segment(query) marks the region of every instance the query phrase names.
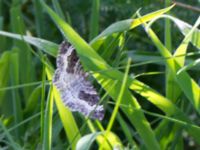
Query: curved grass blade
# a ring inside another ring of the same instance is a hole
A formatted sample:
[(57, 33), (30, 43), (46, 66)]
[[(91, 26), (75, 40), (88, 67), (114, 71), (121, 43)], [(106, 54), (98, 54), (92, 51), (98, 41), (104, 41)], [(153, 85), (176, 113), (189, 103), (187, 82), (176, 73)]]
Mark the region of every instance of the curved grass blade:
[[(89, 43), (92, 45), (99, 40), (103, 40), (102, 39), (107, 37), (107, 36), (112, 34), (115, 33), (127, 31), (132, 29), (140, 25), (141, 25), (141, 23), (140, 18), (136, 18), (138, 19), (128, 19), (114, 23), (112, 24), (108, 27)], [(174, 7), (174, 5), (171, 6), (148, 14), (144, 16), (142, 16), (142, 20), (144, 20), (144, 22), (147, 22), (165, 13)]]
[(96, 133), (92, 133), (84, 136), (80, 139), (79, 140), (77, 143), (76, 150), (89, 150), (92, 144), (98, 136), (104, 133), (105, 132), (94, 132)]
[(186, 71), (196, 66), (197, 65), (199, 65), (200, 61), (200, 59), (196, 59), (195, 61), (185, 66), (178, 70), (177, 74), (178, 76), (181, 72)]
[(8, 37), (19, 40), (24, 40), (30, 44), (31, 44), (39, 48), (40, 49), (45, 50), (43, 51), (50, 55), (56, 57), (58, 48), (58, 45), (54, 43), (43, 39), (31, 37), (29, 36), (23, 36), (19, 34), (16, 34), (3, 31), (0, 31), (0, 35)]
[[(184, 64), (185, 55), (182, 56), (184, 57), (178, 58), (172, 57), (172, 55), (169, 51), (162, 43), (157, 36), (150, 27), (145, 24), (146, 30), (148, 34), (160, 52), (163, 57), (169, 57), (173, 58), (165, 62), (168, 66), (174, 78), (177, 82), (184, 93), (193, 105), (197, 112), (200, 113), (200, 93), (197, 91), (200, 91), (200, 89), (198, 85), (187, 73), (188, 72), (183, 72), (177, 76), (176, 73)], [(192, 34), (200, 23), (200, 16), (191, 30), (186, 36), (183, 41), (177, 49), (174, 55), (177, 56), (175, 55), (185, 54), (189, 42), (192, 35)], [(179, 91), (180, 92), (176, 95), (180, 95), (181, 92)]]
[[(193, 28), (192, 25), (189, 24), (175, 17), (168, 15), (161, 15), (161, 16), (154, 18), (156, 19), (151, 20), (148, 26), (150, 26), (159, 19), (164, 18), (170, 19), (170, 20), (174, 22), (183, 35), (186, 36), (191, 30)], [(196, 28), (192, 34), (192, 37), (190, 38), (190, 42), (199, 49), (200, 49), (200, 30)]]

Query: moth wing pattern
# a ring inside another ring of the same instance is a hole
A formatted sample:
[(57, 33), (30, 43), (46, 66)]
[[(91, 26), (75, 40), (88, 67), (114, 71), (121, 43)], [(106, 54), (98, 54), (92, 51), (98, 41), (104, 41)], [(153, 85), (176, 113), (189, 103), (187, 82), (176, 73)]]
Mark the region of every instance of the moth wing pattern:
[(59, 91), (61, 95), (62, 100), (65, 105), (70, 108), (71, 111), (77, 111), (88, 117), (89, 116), (94, 119), (97, 119), (102, 120), (104, 116), (104, 109), (102, 105), (98, 105), (98, 103), (100, 99), (98, 94), (93, 86), (90, 81), (87, 80), (88, 73), (84, 72), (81, 64), (77, 54), (75, 50), (72, 45), (65, 41), (60, 45), (59, 53), (56, 60), (57, 69), (55, 71), (53, 79), (53, 83), (57, 88)]

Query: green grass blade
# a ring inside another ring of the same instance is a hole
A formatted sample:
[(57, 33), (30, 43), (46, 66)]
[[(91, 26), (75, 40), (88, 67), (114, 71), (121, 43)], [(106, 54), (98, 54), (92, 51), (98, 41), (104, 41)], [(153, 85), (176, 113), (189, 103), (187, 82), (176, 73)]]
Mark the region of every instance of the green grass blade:
[(99, 135), (103, 134), (103, 132), (94, 132), (96, 133), (92, 133), (84, 136), (78, 141), (76, 148), (76, 150), (89, 150), (90, 148), (90, 147), (94, 141)]
[[(168, 50), (172, 51), (172, 47), (171, 43), (172, 45), (171, 40), (171, 24), (170, 19), (169, 21), (166, 17), (165, 22), (165, 36), (164, 34), (165, 38), (165, 45)], [(166, 0), (165, 3), (165, 7), (166, 7), (170, 6), (171, 2), (171, 0)], [(169, 11), (166, 13), (168, 14), (171, 12)]]
[[(105, 136), (107, 139), (108, 134), (111, 130), (115, 120), (116, 116), (117, 116), (121, 101), (122, 101), (122, 98), (125, 90), (127, 86), (127, 80), (130, 67), (131, 60), (129, 59), (128, 58), (128, 63), (126, 69), (122, 83), (122, 84), (118, 98), (117, 98), (115, 106), (110, 119), (106, 129), (104, 137)], [(101, 146), (102, 148), (102, 145)]]
[[(191, 29), (185, 36), (185, 37), (182, 42), (176, 50), (174, 54), (174, 56), (183, 55), (185, 55), (187, 50), (188, 45), (191, 40), (193, 37), (195, 31), (198, 26), (199, 26), (200, 22), (200, 17), (199, 17), (196, 22), (195, 24)], [(176, 62), (182, 67), (184, 65), (185, 61), (185, 57), (178, 57), (180, 58), (176, 58)], [(200, 38), (200, 34), (199, 33), (199, 37), (196, 38)]]
[[(31, 48), (27, 46), (27, 44), (23, 41), (14, 41), (16, 46), (19, 48), (19, 65), (21, 66), (19, 69), (20, 77), (19, 79), (21, 83), (25, 83), (32, 82), (34, 79), (34, 75), (35, 69), (32, 64)], [(20, 5), (20, 1), (17, 1), (13, 0), (12, 3), (13, 4), (10, 10), (11, 18), (12, 31), (19, 34), (23, 35), (25, 32), (25, 26), (22, 17)], [(23, 89), (23, 94), (25, 98), (25, 102), (27, 98), (28, 100), (28, 95), (29, 97), (31, 90), (32, 92), (32, 87), (28, 87)], [(27, 63), (24, 63), (25, 62)]]
[(187, 97), (193, 105), (197, 112), (200, 113), (200, 88), (198, 84), (190, 77), (186, 71), (182, 71), (177, 74), (177, 80), (182, 89)]
[[(95, 38), (89, 43), (92, 44), (93, 44), (99, 40), (101, 40), (114, 33), (122, 32), (130, 30), (140, 25), (141, 25), (141, 23), (140, 18), (136, 18), (138, 19), (128, 19), (114, 23), (107, 28), (103, 31)], [(147, 22), (165, 13), (171, 9), (174, 5), (171, 6), (154, 12), (153, 12), (141, 17), (144, 22)]]
[[(0, 76), (0, 88), (2, 88), (6, 87), (8, 83), (9, 77), (7, 74), (9, 71), (10, 58), (9, 58), (11, 54), (10, 52), (5, 52), (1, 55), (0, 62), (0, 73), (1, 71)], [(2, 104), (4, 99), (4, 97), (6, 93), (6, 91), (0, 91), (0, 105), (1, 111), (2, 113), (4, 109), (1, 107), (6, 106)]]
[(65, 17), (60, 5), (58, 1), (56, 0), (52, 0), (53, 6), (56, 13), (64, 20), (65, 20)]
[(196, 137), (200, 136), (200, 130), (192, 127), (191, 122), (187, 116), (177, 107), (169, 100), (163, 96), (159, 94), (159, 93), (152, 89), (148, 86), (141, 82), (136, 80), (132, 80), (134, 81), (129, 81), (130, 85), (130, 89), (134, 90), (136, 92), (147, 99), (148, 100), (153, 104), (163, 111), (168, 116), (174, 115), (173, 116), (173, 117), (179, 120), (181, 120), (187, 122), (189, 127), (186, 127), (186, 129), (190, 135), (194, 137), (197, 142), (200, 143), (200, 139)]
[[(0, 0), (0, 30), (4, 29), (3, 28), (4, 23), (3, 10), (3, 0)], [(5, 37), (0, 36), (0, 52), (4, 49)]]
[[(167, 18), (174, 22), (182, 34), (185, 36), (189, 33), (192, 28), (192, 25), (189, 24), (179, 19), (169, 15), (162, 15), (158, 17), (157, 17), (150, 22), (149, 25), (151, 25), (157, 20), (161, 18)], [(200, 30), (196, 28), (193, 34), (192, 33), (192, 38), (190, 38), (190, 42), (199, 49), (200, 49), (200, 43), (199, 45), (200, 41), (199, 43), (200, 39), (199, 41)]]
[[(191, 25), (181, 20), (171, 16), (170, 17), (174, 22), (175, 24), (176, 22), (177, 27), (180, 29), (181, 33), (185, 36), (191, 31), (192, 27)], [(192, 35), (191, 39), (190, 37), (190, 42), (199, 49), (200, 49), (200, 37), (199, 39), (200, 35), (200, 30), (196, 28)]]
[(196, 59), (196, 60), (189, 64), (185, 66), (178, 70), (177, 74), (179, 74), (184, 71), (186, 71), (190, 69), (192, 69), (192, 67), (194, 67), (200, 63), (200, 59)]
[[(44, 129), (44, 122), (45, 122), (44, 118), (45, 114), (44, 110), (45, 102), (45, 94), (46, 88), (45, 84), (46, 80), (46, 68), (45, 64), (43, 64), (42, 75), (42, 81), (41, 96), (41, 106), (40, 110), (41, 112), (40, 123), (40, 127), (41, 131), (40, 129), (41, 139), (41, 143), (43, 143)], [(45, 61), (45, 57), (42, 58), (44, 58), (43, 60)]]
[(44, 19), (43, 12), (41, 4), (38, 0), (34, 0), (36, 1), (33, 1), (35, 13), (35, 18), (36, 28), (37, 36), (40, 37), (44, 37), (44, 33), (43, 33), (45, 25), (44, 23)]
[(128, 62), (124, 76), (122, 83), (122, 84), (118, 98), (117, 98), (115, 106), (110, 119), (106, 129), (106, 133), (110, 131), (113, 125), (115, 119), (117, 115), (120, 104), (122, 100), (122, 98), (124, 94), (125, 89), (127, 86), (127, 80), (130, 67), (130, 64), (131, 62), (129, 58)]
[(19, 40), (23, 40), (29, 43), (30, 44), (35, 46), (42, 50), (45, 50), (43, 51), (50, 55), (56, 57), (58, 49), (58, 45), (54, 43), (43, 39), (31, 37), (32, 36), (23, 36), (19, 34), (15, 34), (3, 31), (0, 31), (0, 35), (8, 37)]
[[(177, 81), (181, 88), (184, 92), (187, 97), (192, 103), (198, 112), (200, 113), (200, 93), (196, 91), (200, 91), (200, 88), (196, 82), (188, 75), (186, 71), (182, 71), (184, 72), (177, 74)], [(174, 54), (174, 56), (181, 55), (185, 55), (186, 53), (187, 48), (189, 43), (194, 36), (193, 36), (196, 28), (199, 26), (200, 22), (200, 17), (199, 17), (196, 22), (195, 24), (187, 34), (186, 34), (184, 39), (180, 45), (177, 49)], [(175, 60), (177, 64), (177, 66), (182, 67), (184, 67), (183, 66), (185, 62), (185, 57), (178, 57), (180, 58), (176, 58)], [(200, 38), (200, 35), (199, 33), (199, 37), (196, 38)], [(190, 90), (189, 88), (190, 86)]]
[[(172, 76), (170, 71), (166, 66), (166, 73), (167, 71), (166, 78), (166, 97), (173, 100), (175, 99), (175, 100), (177, 99), (176, 95), (178, 95), (175, 93), (179, 93), (174, 89), (178, 89), (180, 92), (180, 90), (177, 84), (174, 80), (173, 76)], [(171, 24), (170, 20), (166, 18), (165, 21), (165, 35), (164, 33), (165, 44), (166, 48), (170, 51), (172, 51), (171, 35)], [(166, 7), (170, 5), (171, 4), (171, 0), (166, 0), (165, 3), (165, 5)], [(167, 13), (169, 14), (169, 10)]]
[[(191, 102), (194, 106), (194, 108), (198, 111), (196, 112), (200, 112), (199, 99), (199, 93), (194, 91), (199, 91), (199, 88), (197, 84), (194, 80), (192, 80), (190, 76), (185, 72), (183, 72), (176, 77), (176, 73), (184, 63), (184, 56), (183, 58), (181, 57), (182, 58), (177, 57), (179, 58), (174, 58), (167, 61), (166, 62), (172, 74), (183, 91), (187, 97)], [(146, 30), (148, 34), (160, 52), (163, 57), (172, 57), (172, 55), (169, 51), (161, 42), (158, 38), (156, 34), (152, 31), (148, 25)], [(175, 55), (185, 54), (186, 52), (187, 46), (190, 40), (192, 34), (195, 30), (195, 29), (199, 24), (200, 22), (200, 18), (199, 18), (194, 26), (184, 39), (180, 46), (177, 49), (175, 53)], [(180, 91), (177, 95), (179, 94), (180, 96)], [(189, 87), (191, 88), (189, 89), (188, 87)], [(187, 86), (185, 85), (189, 85)], [(178, 92), (177, 90), (176, 92)]]
[[(156, 45), (160, 52), (163, 57), (168, 57), (170, 56), (171, 58), (171, 55), (167, 48), (163, 45), (155, 34), (149, 27), (149, 25), (146, 30), (153, 41), (155, 45)], [(193, 87), (197, 90), (195, 91), (200, 91), (199, 90), (194, 84), (195, 84), (188, 75), (188, 73), (187, 75), (186, 73), (182, 76), (179, 77), (182, 78), (177, 80), (180, 86), (181, 87), (186, 86), (186, 84), (183, 85), (183, 81), (185, 83), (187, 79), (187, 85), (191, 85), (192, 83), (193, 85)], [(179, 64), (177, 63), (175, 59), (171, 59), (170, 61), (166, 61), (167, 64), (175, 79), (176, 77), (175, 72), (176, 72), (178, 68), (180, 68)], [(191, 94), (193, 92), (194, 95), (193, 95), (190, 98), (190, 99), (194, 105), (193, 101), (194, 103), (195, 101), (197, 105), (198, 104), (197, 100), (194, 99), (198, 97), (198, 92), (195, 94), (194, 91), (193, 91), (191, 92), (191, 88), (190, 91), (184, 91), (187, 96), (187, 93), (189, 93), (190, 95), (191, 96)], [(195, 137), (193, 130), (191, 133)], [(195, 109), (198, 111), (198, 108)], [(191, 34), (190, 32), (189, 34)], [(194, 96), (195, 96), (194, 98), (193, 96)], [(194, 29), (193, 30), (194, 32)]]
[[(15, 125), (21, 122), (23, 118), (22, 110), (22, 106), (21, 106), (22, 104), (19, 96), (19, 92), (18, 89), (14, 89), (11, 91), (12, 95), (12, 106), (14, 118), (14, 123)], [(10, 76), (11, 84), (14, 85), (18, 85), (20, 81), (19, 80), (19, 54), (18, 52), (14, 52), (14, 49), (13, 52), (11, 56), (10, 57)], [(15, 136), (17, 137), (21, 137), (23, 134), (23, 126), (19, 127), (19, 128), (15, 130)]]
[(92, 3), (91, 17), (90, 20), (90, 31), (89, 40), (91, 40), (96, 36), (98, 35), (99, 29), (99, 18), (100, 0), (93, 0)]
[[(37, 107), (38, 109), (38, 99), (40, 98), (41, 92), (41, 86), (37, 86), (32, 92), (30, 96), (29, 97), (28, 101), (27, 102), (26, 109), (25, 107), (24, 113), (27, 117), (28, 116), (32, 114), (33, 114), (34, 110), (36, 110)], [(22, 86), (23, 88), (25, 87), (23, 86)]]
[(134, 150), (139, 150), (139, 146), (137, 144), (135, 140), (134, 142), (133, 136), (131, 131), (130, 133), (130, 128), (128, 124), (122, 117), (119, 113), (117, 116), (117, 120), (118, 120), (123, 131), (126, 137), (130, 144), (130, 145), (134, 146), (132, 147), (136, 149)]
[(52, 90), (53, 88), (51, 84), (48, 95), (46, 108), (45, 112), (44, 125), (44, 130), (43, 134), (44, 132), (43, 139), (43, 145), (42, 143), (43, 150), (51, 150), (52, 144), (52, 126), (53, 110), (53, 90)]

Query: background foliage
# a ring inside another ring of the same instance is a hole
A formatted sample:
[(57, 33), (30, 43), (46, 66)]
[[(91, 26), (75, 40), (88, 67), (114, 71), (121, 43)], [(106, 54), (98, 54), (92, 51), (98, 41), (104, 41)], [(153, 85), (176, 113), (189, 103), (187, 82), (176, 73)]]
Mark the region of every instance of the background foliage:
[[(199, 81), (199, 65), (200, 32), (198, 28), (199, 24), (200, 1), (180, 1), (172, 9), (168, 7), (173, 3), (169, 0), (165, 2), (158, 0), (109, 0), (105, 1), (95, 0), (84, 1), (78, 0), (54, 0), (50, 1), (12, 0), (8, 1), (0, 0), (0, 100), (0, 149), (90, 149), (111, 149), (115, 148), (122, 149), (194, 149), (200, 148), (199, 107), (200, 94)], [(66, 38), (76, 49), (84, 67), (91, 75), (91, 80), (101, 96), (101, 102), (104, 106), (106, 111), (105, 118), (101, 121), (88, 119), (77, 112), (73, 113), (63, 105), (59, 93), (51, 83), (55, 67), (55, 59), (59, 45)], [(147, 23), (165, 13), (169, 13), (175, 18), (171, 18), (171, 22), (165, 18), (158, 20), (150, 27)]]

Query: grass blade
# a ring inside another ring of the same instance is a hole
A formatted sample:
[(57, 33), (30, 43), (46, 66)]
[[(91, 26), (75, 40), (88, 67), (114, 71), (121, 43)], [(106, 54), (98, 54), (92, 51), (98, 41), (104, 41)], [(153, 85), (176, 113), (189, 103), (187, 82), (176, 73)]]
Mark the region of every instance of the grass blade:
[[(99, 40), (101, 40), (114, 33), (122, 32), (130, 30), (140, 25), (141, 25), (141, 23), (140, 18), (136, 18), (138, 19), (128, 19), (114, 23), (107, 28), (100, 34), (89, 43), (92, 45)], [(171, 9), (171, 8), (175, 6), (173, 5), (164, 9), (159, 10), (148, 14), (144, 16), (142, 16), (142, 20), (145, 22), (147, 22), (165, 13)]]
[(48, 95), (46, 108), (45, 112), (44, 125), (44, 130), (43, 134), (44, 132), (43, 139), (43, 144), (42, 146), (44, 150), (50, 150), (52, 146), (51, 147), (52, 143), (52, 140), (51, 142), (52, 136), (52, 126), (53, 110), (53, 92), (52, 88), (53, 88), (51, 84)]
[(93, 0), (92, 3), (92, 9), (90, 21), (90, 33), (89, 40), (91, 40), (96, 36), (98, 35), (99, 29), (99, 14), (100, 0)]
[(96, 133), (92, 133), (84, 136), (78, 141), (76, 148), (76, 150), (89, 150), (90, 148), (90, 147), (94, 141), (99, 135), (103, 134), (103, 132), (94, 132)]
[(54, 43), (43, 39), (31, 37), (32, 36), (23, 36), (19, 34), (16, 34), (3, 31), (0, 31), (0, 35), (8, 37), (19, 40), (23, 40), (39, 48), (40, 49), (45, 50), (43, 51), (50, 55), (56, 57), (58, 48), (58, 45)]

